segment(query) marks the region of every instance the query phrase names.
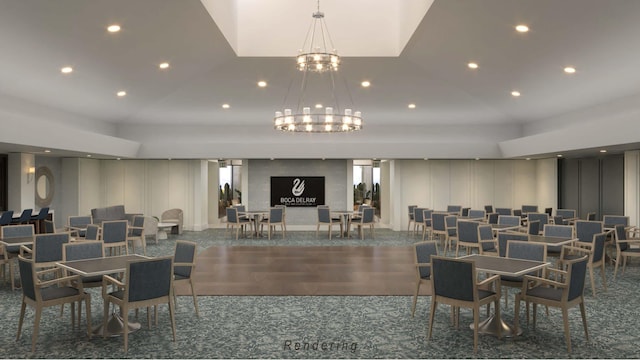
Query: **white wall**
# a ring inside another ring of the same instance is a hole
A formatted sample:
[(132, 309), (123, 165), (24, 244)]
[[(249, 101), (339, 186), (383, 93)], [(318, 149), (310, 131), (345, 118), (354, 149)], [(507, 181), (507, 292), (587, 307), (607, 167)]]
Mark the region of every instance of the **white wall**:
[(14, 210), (14, 215), (19, 215), (21, 210), (28, 209), (33, 209), (35, 204), (35, 176), (31, 177), (27, 175), (28, 169), (35, 166), (35, 158), (33, 154), (21, 153), (9, 153), (8, 158), (8, 209)]
[(496, 207), (504, 207), (519, 208), (524, 204), (538, 205), (541, 209), (545, 207), (557, 208), (557, 171), (554, 167), (555, 159), (548, 160), (427, 160), (397, 160), (393, 162), (391, 175), (393, 206), (394, 215), (389, 217), (392, 222), (390, 226), (395, 230), (406, 230), (408, 219), (407, 209), (410, 204), (444, 211), (449, 204), (460, 205), (474, 209), (484, 209), (484, 205), (492, 205)]
[(640, 151), (627, 151), (624, 156), (624, 214), (629, 217), (631, 226), (638, 226), (640, 223)]

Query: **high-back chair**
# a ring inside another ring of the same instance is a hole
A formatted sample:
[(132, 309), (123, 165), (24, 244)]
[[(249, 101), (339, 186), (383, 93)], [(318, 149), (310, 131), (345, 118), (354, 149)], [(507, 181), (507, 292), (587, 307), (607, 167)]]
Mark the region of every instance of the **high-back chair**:
[(278, 208), (282, 208), (282, 225), (284, 230), (283, 233), (283, 238), (286, 237), (287, 232), (286, 219), (286, 215), (287, 209), (286, 205), (279, 204), (274, 206), (274, 207)]
[(33, 209), (24, 209), (21, 214), (20, 217), (12, 219), (11, 223), (14, 224), (26, 224), (30, 222)]
[[(565, 225), (552, 225), (548, 224), (543, 227), (543, 236), (553, 237), (557, 237), (569, 239), (574, 237), (574, 230), (573, 226)], [(549, 256), (559, 256), (562, 246), (547, 246), (547, 252)]]
[(85, 293), (81, 282), (76, 282), (77, 286), (73, 287), (68, 285), (71, 281), (79, 279), (79, 276), (68, 276), (45, 281), (41, 280), (39, 276), (44, 276), (46, 272), (55, 274), (59, 269), (54, 268), (44, 272), (38, 272), (33, 260), (19, 257), (19, 267), (21, 276), (22, 298), (22, 303), (19, 318), (17, 337), (18, 341), (20, 337), (26, 308), (27, 305), (33, 307), (35, 311), (31, 351), (34, 352), (39, 331), (39, 325), (43, 308), (70, 303), (72, 308), (72, 326), (74, 323), (74, 307), (76, 302), (84, 301), (85, 303), (87, 322), (87, 335), (91, 339), (91, 315), (90, 294)]
[(552, 217), (553, 209), (552, 207), (547, 207), (546, 209), (545, 207), (544, 213), (545, 213), (550, 217)]
[(616, 258), (614, 272), (614, 279), (615, 279), (620, 261), (623, 264), (622, 273), (624, 273), (628, 256), (629, 257), (633, 257), (640, 258), (640, 238), (636, 236), (638, 235), (637, 230), (632, 233), (637, 237), (630, 238), (624, 225), (616, 225), (615, 228), (614, 237), (616, 245)]
[(35, 235), (32, 249), (25, 246), (21, 246), (21, 255), (30, 254), (32, 259), (34, 260), (34, 266), (38, 269), (55, 267), (57, 262), (63, 261), (63, 245), (69, 243), (70, 237), (68, 232), (62, 232), (64, 233), (42, 234)]
[(412, 317), (414, 317), (418, 295), (419, 295), (420, 287), (423, 283), (428, 284), (430, 290), (431, 274), (431, 256), (438, 256), (437, 241), (424, 241), (414, 244), (415, 263), (416, 287), (413, 299), (412, 310)]
[(589, 221), (595, 221), (596, 219), (596, 213), (594, 212), (589, 212), (588, 214), (587, 212), (586, 220)]
[(102, 231), (100, 226), (93, 224), (88, 224), (86, 228), (85, 236), (84, 240), (100, 240)]
[[(106, 329), (109, 313), (110, 303), (119, 306), (123, 321), (124, 352), (128, 352), (128, 340), (129, 332), (128, 319), (130, 310), (141, 308), (148, 308), (162, 304), (167, 304), (169, 309), (170, 321), (173, 334), (173, 342), (176, 338), (176, 334), (173, 297), (173, 257), (159, 257), (149, 259), (130, 261), (127, 265), (124, 283), (108, 275), (104, 275), (103, 286), (104, 312), (103, 325)], [(113, 285), (121, 290), (109, 292), (109, 287)], [(107, 331), (102, 336), (107, 337)]]
[(414, 209), (414, 231), (413, 235), (415, 235), (418, 230), (421, 229), (424, 235), (425, 231), (426, 232), (424, 220), (424, 211), (429, 209), (426, 208), (418, 207)]
[(432, 223), (431, 216), (434, 210), (430, 209), (426, 209), (424, 210), (423, 211), (423, 229), (422, 240), (424, 241), (426, 236), (428, 240), (432, 238)]
[(444, 217), (446, 230), (445, 245), (445, 255), (449, 251), (453, 250), (452, 244), (453, 240), (457, 242), (457, 224), (458, 216), (454, 215), (448, 215)]
[(560, 308), (563, 317), (564, 329), (564, 334), (567, 346), (568, 352), (571, 353), (571, 339), (569, 330), (568, 309), (575, 306), (579, 306), (581, 313), (586, 340), (589, 341), (587, 326), (586, 314), (583, 294), (588, 260), (588, 256), (583, 256), (576, 259), (566, 261), (566, 270), (561, 270), (549, 268), (545, 271), (554, 275), (556, 280), (550, 280), (546, 278), (527, 275), (524, 278), (521, 292), (516, 297), (514, 323), (514, 327), (518, 329), (519, 323), (519, 312), (520, 302), (524, 301), (528, 303), (533, 303), (533, 325), (535, 329), (537, 314), (537, 304)]
[(540, 233), (540, 227), (541, 229), (540, 223), (537, 219), (536, 221), (528, 221), (527, 225), (528, 229), (527, 230), (527, 234), (532, 235), (539, 235)]
[(498, 215), (502, 215), (509, 216), (515, 215), (512, 210), (511, 208), (496, 208), (495, 211)]
[(471, 209), (468, 214), (469, 218), (476, 219), (484, 220), (486, 216), (486, 214), (484, 210), (475, 210)]
[(575, 222), (575, 230), (578, 241), (586, 243), (591, 243), (593, 239), (594, 234), (602, 233), (604, 230), (603, 222), (599, 221), (587, 221), (579, 220)]
[(445, 253), (446, 251), (446, 243), (447, 231), (446, 227), (445, 218), (450, 214), (439, 212), (432, 212), (431, 216), (432, 232), (432, 237), (436, 237), (440, 238), (445, 245)]
[[(508, 240), (507, 243), (506, 258), (546, 262), (547, 251), (546, 250), (546, 244), (525, 241), (513, 240)], [(523, 276), (516, 277), (503, 275), (501, 278), (501, 286), (520, 288), (522, 288)], [(544, 276), (544, 270), (542, 269), (530, 273), (527, 275), (538, 276)], [(508, 289), (505, 289), (504, 293), (505, 305), (506, 307), (508, 304)]]
[(520, 221), (521, 221), (520, 217), (516, 216), (508, 215), (499, 215), (498, 217), (497, 224), (502, 225), (516, 226), (520, 226)]
[(497, 234), (499, 257), (506, 257), (508, 242), (513, 241), (528, 242), (529, 238), (526, 234), (520, 232), (502, 231)]
[(136, 244), (138, 243), (141, 245), (144, 255), (146, 255), (146, 236), (144, 231), (145, 227), (144, 228), (145, 216), (134, 216), (131, 226), (128, 226), (127, 239), (127, 245), (131, 244), (133, 254), (136, 250)]
[(415, 221), (414, 218), (414, 209), (418, 207), (417, 205), (409, 205), (408, 208), (408, 229), (407, 231), (409, 232), (411, 228), (411, 223)]
[(271, 235), (272, 231), (276, 232), (276, 228), (279, 224), (280, 226), (283, 239), (285, 238), (284, 217), (284, 210), (285, 209), (281, 208), (274, 207), (269, 210), (269, 214), (268, 218), (261, 221), (261, 232), (264, 225), (266, 224), (268, 227), (268, 239), (271, 239)]
[(480, 254), (485, 255), (499, 256), (498, 247), (497, 241), (494, 236), (492, 228), (490, 225), (481, 225), (477, 227), (478, 233), (478, 237), (480, 244)]
[(527, 213), (527, 221), (539, 221), (540, 223), (540, 227), (544, 227), (545, 225), (549, 224), (549, 215), (546, 213)]
[(67, 226), (67, 230), (71, 232), (73, 237), (73, 235), (80, 237), (85, 237), (86, 229), (87, 225), (92, 224), (93, 221), (91, 216), (69, 216)]
[(461, 209), (460, 214), (460, 215), (464, 217), (468, 217), (469, 216), (469, 212), (471, 209), (472, 208), (465, 207)]
[(447, 208), (447, 212), (450, 213), (454, 213), (461, 216), (462, 206), (458, 205), (448, 205)]
[[(102, 241), (78, 241), (63, 244), (62, 251), (62, 261), (73, 261), (104, 257), (104, 249)], [(98, 274), (97, 276), (80, 276), (79, 282), (81, 282), (83, 288), (90, 288), (101, 287), (103, 276)], [(77, 313), (78, 317), (78, 324), (80, 324), (81, 318), (81, 313), (82, 307), (80, 302)], [(63, 306), (61, 310), (61, 316), (64, 310)], [(67, 276), (74, 275), (68, 273)]]
[(375, 213), (375, 209), (371, 207), (362, 209), (362, 216), (360, 222), (353, 222), (352, 225), (358, 227), (358, 231), (360, 235), (362, 240), (364, 240), (364, 227), (369, 227), (370, 229), (371, 237), (374, 238)]
[(613, 228), (617, 225), (624, 225), (625, 227), (629, 226), (629, 216), (613, 215), (604, 215), (603, 218), (603, 226), (606, 228)]
[(558, 225), (568, 225), (568, 223), (562, 216), (556, 215), (557, 216), (553, 216), (553, 224)]
[[(17, 245), (13, 246), (9, 246), (3, 245), (1, 250), (3, 257), (2, 266), (8, 266), (10, 279), (12, 290), (16, 289), (14, 262), (19, 255), (21, 246)], [(4, 226), (0, 228), (0, 237), (3, 238), (30, 237), (34, 237), (34, 228), (32, 224), (27, 224), (23, 225), (14, 225)]]
[(484, 208), (485, 212), (488, 214), (492, 213), (494, 212), (494, 208), (493, 205), (485, 205)]
[(538, 211), (538, 206), (536, 205), (522, 205), (521, 210), (523, 214), (533, 213), (537, 213)]
[(488, 217), (487, 222), (490, 224), (498, 224), (498, 219), (500, 215), (497, 213), (491, 213), (487, 215), (489, 216)]
[(195, 288), (195, 275), (197, 245), (195, 242), (182, 240), (177, 240), (174, 252), (173, 264), (174, 288), (174, 302), (177, 307), (177, 296), (174, 287), (184, 283), (189, 284), (193, 298), (194, 308), (197, 316), (199, 317), (199, 311), (197, 299), (197, 294)]
[[(591, 287), (593, 296), (596, 296), (596, 291), (593, 267), (599, 267), (600, 269), (603, 287), (606, 292), (607, 289), (605, 271), (605, 252), (604, 250), (607, 233), (593, 234), (591, 242), (577, 241), (574, 246), (566, 246), (562, 248), (559, 264), (562, 266), (567, 260), (571, 260), (581, 256), (587, 253), (589, 257), (588, 265)], [(586, 250), (575, 252), (576, 248), (580, 248)]]
[(44, 233), (54, 233), (56, 232), (55, 223), (52, 221), (48, 220), (44, 220), (43, 222), (44, 226)]
[(321, 226), (328, 226), (328, 235), (330, 240), (332, 237), (332, 226), (339, 225), (341, 235), (343, 232), (343, 228), (344, 224), (342, 223), (341, 219), (335, 219), (331, 217), (331, 212), (329, 206), (319, 206), (317, 209), (317, 214), (318, 216), (317, 221), (316, 238), (318, 237), (318, 233)]
[(122, 249), (124, 249), (124, 253), (128, 256), (128, 246), (127, 242), (128, 226), (127, 220), (116, 220), (112, 221), (104, 221), (102, 224), (102, 239), (104, 244), (105, 252), (109, 255), (122, 255)]
[(236, 230), (236, 240), (238, 240), (239, 232), (241, 231), (245, 234), (245, 226), (251, 227), (252, 222), (248, 218), (244, 217), (240, 217), (238, 214), (239, 210), (235, 207), (226, 207), (227, 226), (231, 226), (232, 231), (234, 227)]
[[(490, 277), (479, 283), (475, 280), (477, 279), (475, 264), (472, 260), (464, 259), (456, 259), (439, 256), (431, 256), (432, 297), (429, 322), (428, 339), (432, 338), (433, 323), (436, 313), (436, 308), (439, 303), (451, 305), (454, 309), (454, 322), (457, 329), (459, 325), (459, 307), (465, 307), (473, 309), (474, 327), (474, 354), (477, 354), (479, 318), (480, 307), (494, 302), (496, 318), (500, 322), (500, 308), (499, 304), (500, 298), (499, 276), (495, 275)], [(498, 327), (498, 338), (501, 338), (501, 327)], [(494, 290), (483, 290), (490, 289), (493, 284)]]
[(564, 219), (575, 219), (576, 217), (576, 210), (574, 209), (557, 209), (556, 212), (556, 216), (559, 216), (563, 218)]
[(460, 246), (467, 248), (467, 254), (470, 254), (472, 248), (477, 248), (479, 253), (481, 251), (480, 247), (481, 245), (479, 241), (478, 234), (478, 227), (480, 223), (473, 221), (465, 221), (461, 220), (457, 222), (457, 232), (456, 257), (458, 257)]
[(11, 222), (13, 217), (13, 213), (15, 213), (11, 210), (6, 210), (8, 211), (4, 211), (0, 216), (0, 226), (5, 226), (11, 224)]

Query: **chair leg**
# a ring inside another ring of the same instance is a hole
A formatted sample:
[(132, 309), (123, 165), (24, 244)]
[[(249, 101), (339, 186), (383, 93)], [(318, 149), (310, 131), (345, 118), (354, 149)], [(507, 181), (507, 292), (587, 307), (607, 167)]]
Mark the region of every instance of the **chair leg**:
[(414, 317), (417, 301), (417, 299), (419, 292), (421, 282), (419, 281), (417, 281), (416, 290), (414, 294), (412, 308), (412, 318)]
[(41, 316), (42, 309), (41, 308), (36, 306), (36, 309), (34, 322), (34, 326), (32, 338), (32, 347), (31, 352), (35, 352), (37, 337), (38, 337), (39, 327)]
[(602, 261), (601, 262), (601, 270), (600, 268), (602, 280), (604, 290), (606, 291), (607, 289), (607, 287), (605, 275), (605, 264), (604, 260)]
[(169, 307), (171, 326), (172, 326), (173, 340), (175, 343), (176, 339), (176, 335), (175, 316), (175, 311), (173, 305), (169, 299), (168, 305)]
[(432, 336), (433, 323), (435, 315), (437, 304), (434, 297), (431, 302), (430, 316), (429, 321), (429, 326), (427, 339), (430, 340)]
[(21, 309), (20, 311), (18, 329), (16, 339), (17, 342), (20, 338), (25, 311), (26, 307), (26, 303), (23, 301), (21, 305)]
[(128, 349), (128, 336), (129, 332), (128, 319), (128, 309), (125, 307), (121, 307), (123, 323), (123, 330), (124, 350), (125, 354), (127, 353)]
[(585, 302), (581, 302), (579, 306), (580, 306), (581, 315), (584, 329), (585, 333), (585, 337), (587, 342), (589, 342), (589, 338), (587, 325), (586, 314), (584, 303)]
[(92, 336), (92, 332), (91, 323), (92, 323), (91, 316), (91, 298), (90, 294), (85, 294), (85, 302), (87, 326), (87, 334), (90, 340)]
[(479, 317), (479, 310), (481, 310), (477, 307), (473, 309), (474, 323), (474, 354), (477, 354), (478, 338)]
[(570, 352), (571, 354), (571, 343), (570, 332), (568, 316), (568, 310), (566, 307), (562, 307), (562, 312), (564, 327), (565, 338), (569, 354)]
[(199, 311), (197, 299), (197, 294), (195, 290), (195, 284), (193, 280), (194, 279), (190, 279), (191, 289), (193, 298), (194, 306), (197, 317), (199, 317)]
[(592, 290), (593, 295), (595, 298), (596, 294), (595, 281), (594, 276), (593, 267), (590, 263), (589, 265), (589, 273)]
[(615, 263), (614, 272), (614, 280), (615, 280), (618, 268), (619, 263), (622, 259), (620, 252), (618, 252)]
[(514, 329), (517, 333), (519, 326), (520, 308), (520, 304), (521, 298), (520, 294), (516, 294), (514, 301), (514, 320), (513, 325), (514, 323)]

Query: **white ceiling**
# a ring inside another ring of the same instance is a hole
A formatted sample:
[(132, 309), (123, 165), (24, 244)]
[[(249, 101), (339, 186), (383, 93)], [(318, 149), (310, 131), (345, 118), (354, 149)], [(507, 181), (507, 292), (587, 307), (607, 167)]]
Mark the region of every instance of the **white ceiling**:
[[(157, 158), (284, 158), (374, 158), (490, 158), (539, 156), (587, 148), (640, 143), (640, 80), (638, 35), (640, 31), (640, 0), (433, 0), (368, 0), (325, 0), (320, 3), (336, 48), (343, 58), (339, 81), (348, 86), (355, 107), (363, 112), (366, 124), (362, 132), (346, 134), (281, 134), (272, 128), (272, 114), (282, 106), (289, 87), (298, 76), (294, 56), (301, 45), (316, 7), (316, 0), (89, 0), (0, 0), (0, 125), (0, 151), (51, 148), (64, 155), (90, 153), (106, 156)], [(329, 101), (325, 90), (305, 94), (313, 103)], [(525, 22), (532, 30), (526, 34), (515, 33), (514, 25)], [(106, 25), (120, 23), (121, 33), (107, 34)], [(396, 45), (389, 46), (381, 40), (391, 31)], [(562, 69), (569, 64), (577, 68), (575, 75), (565, 75)], [(68, 65), (74, 66), (73, 74), (62, 75), (59, 68)], [(172, 66), (163, 72), (156, 66), (166, 60)], [(469, 60), (479, 63), (477, 71), (466, 68)], [(266, 89), (255, 86), (258, 79), (268, 81)], [(124, 99), (114, 96), (121, 89), (129, 93)], [(364, 79), (372, 82), (366, 90), (359, 85)], [(518, 89), (523, 95), (515, 99), (509, 93)], [(371, 30), (350, 20), (375, 26)], [(408, 103), (416, 103), (416, 110), (407, 109)], [(380, 53), (396, 46), (395, 53)], [(231, 109), (221, 109), (223, 103), (231, 104)]]

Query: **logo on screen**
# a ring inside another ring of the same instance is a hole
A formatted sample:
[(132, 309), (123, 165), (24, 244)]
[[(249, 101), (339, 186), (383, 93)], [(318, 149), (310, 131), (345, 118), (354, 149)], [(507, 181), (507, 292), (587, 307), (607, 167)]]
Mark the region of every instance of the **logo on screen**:
[(293, 182), (292, 193), (294, 196), (298, 196), (302, 195), (305, 189), (305, 181), (301, 181), (299, 178), (295, 178)]

